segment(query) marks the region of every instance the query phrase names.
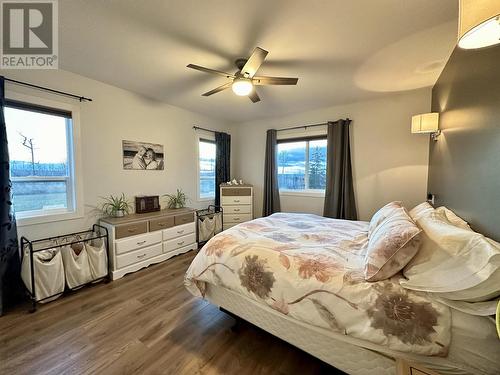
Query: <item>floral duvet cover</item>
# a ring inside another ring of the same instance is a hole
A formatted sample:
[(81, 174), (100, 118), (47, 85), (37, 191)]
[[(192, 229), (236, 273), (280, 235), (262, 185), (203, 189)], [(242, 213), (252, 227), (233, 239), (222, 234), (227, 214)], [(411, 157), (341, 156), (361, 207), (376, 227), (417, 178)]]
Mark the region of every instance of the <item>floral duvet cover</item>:
[(192, 294), (203, 297), (208, 283), (237, 292), (293, 318), (315, 326), (375, 343), (399, 351), (427, 355), (446, 355), (450, 342), (451, 320), (449, 308), (432, 299), (426, 294), (406, 290), (399, 285), (400, 274), (388, 280), (370, 283), (364, 280), (363, 264), (368, 242), (368, 223), (324, 218), (316, 215), (280, 213), (235, 226), (213, 237), (199, 252), (188, 269), (185, 278), (185, 285)]

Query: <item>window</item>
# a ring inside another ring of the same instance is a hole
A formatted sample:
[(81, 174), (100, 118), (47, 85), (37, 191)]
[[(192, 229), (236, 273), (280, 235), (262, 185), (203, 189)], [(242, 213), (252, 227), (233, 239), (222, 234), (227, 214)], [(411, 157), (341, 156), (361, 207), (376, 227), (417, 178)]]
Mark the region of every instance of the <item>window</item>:
[(12, 185), (13, 203), (17, 218), (21, 219), (73, 213), (77, 212), (75, 177), (74, 179), (73, 120), (71, 111), (55, 109), (13, 100), (7, 100), (5, 106), (5, 115), (10, 161), (10, 170)]
[(201, 138), (199, 140), (199, 162), (198, 166), (199, 172), (199, 199), (215, 199), (215, 168), (216, 148), (215, 141)]
[(279, 140), (277, 149), (278, 165), (278, 182), (280, 191), (307, 192), (316, 192), (320, 193), (324, 192), (326, 185), (326, 168), (327, 140), (323, 137), (306, 138)]

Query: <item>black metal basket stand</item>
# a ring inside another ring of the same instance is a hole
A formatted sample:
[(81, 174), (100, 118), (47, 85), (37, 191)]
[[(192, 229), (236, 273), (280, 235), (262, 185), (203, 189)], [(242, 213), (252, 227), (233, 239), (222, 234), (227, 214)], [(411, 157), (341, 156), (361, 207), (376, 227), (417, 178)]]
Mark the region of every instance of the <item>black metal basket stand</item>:
[(199, 248), (203, 246), (208, 240), (200, 242), (199, 239), (199, 223), (205, 219), (207, 217), (209, 217), (215, 215), (220, 215), (221, 217), (221, 232), (223, 229), (223, 208), (220, 206), (213, 205), (209, 205), (207, 209), (203, 209), (199, 210), (196, 211), (197, 217), (197, 223), (196, 227), (198, 246)]
[[(26, 291), (31, 302), (32, 306), (29, 312), (35, 312), (37, 308), (37, 303), (54, 297), (62, 294), (66, 294), (82, 287), (90, 285), (102, 280), (110, 281), (109, 243), (108, 230), (104, 227), (95, 223), (90, 230), (78, 232), (69, 234), (30, 241), (25, 236), (21, 237), (22, 259), (24, 255), (26, 247), (29, 249), (31, 280), (31, 291), (25, 286)], [(35, 268), (33, 260), (33, 254), (45, 250), (56, 249), (75, 244), (89, 242), (97, 239), (105, 239), (106, 248), (108, 259), (108, 271), (107, 275), (95, 279), (83, 284), (70, 288), (66, 284), (64, 291), (36, 300), (35, 279)]]

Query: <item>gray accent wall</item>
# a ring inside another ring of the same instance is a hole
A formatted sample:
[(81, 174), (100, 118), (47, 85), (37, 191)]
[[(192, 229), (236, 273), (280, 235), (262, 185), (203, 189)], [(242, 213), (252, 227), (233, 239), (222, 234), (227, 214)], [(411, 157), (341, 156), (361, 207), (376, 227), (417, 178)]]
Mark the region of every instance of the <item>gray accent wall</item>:
[(440, 113), (440, 126), (442, 133), (436, 142), (430, 141), (428, 192), (435, 194), (436, 206), (445, 205), (469, 222), (474, 229), (500, 242), (500, 45), (491, 48), (480, 50), (461, 50), (456, 48), (433, 89), (432, 96), (432, 110)]

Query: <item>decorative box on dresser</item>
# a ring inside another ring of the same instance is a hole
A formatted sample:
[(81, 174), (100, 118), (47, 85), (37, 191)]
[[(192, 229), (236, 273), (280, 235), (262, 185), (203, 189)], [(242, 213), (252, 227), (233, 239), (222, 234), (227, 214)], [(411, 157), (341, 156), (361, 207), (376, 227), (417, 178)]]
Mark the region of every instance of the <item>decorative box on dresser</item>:
[(109, 217), (100, 219), (100, 224), (108, 229), (109, 237), (111, 279), (115, 280), (121, 278), (126, 274), (168, 259), (176, 255), (192, 250), (197, 249), (195, 219), (195, 210), (187, 208), (168, 209), (146, 214), (133, 214), (119, 218)]
[(249, 221), (253, 219), (253, 186), (249, 184), (235, 185), (221, 184), (220, 187), (221, 205), (223, 209), (223, 228), (224, 230), (243, 222)]

